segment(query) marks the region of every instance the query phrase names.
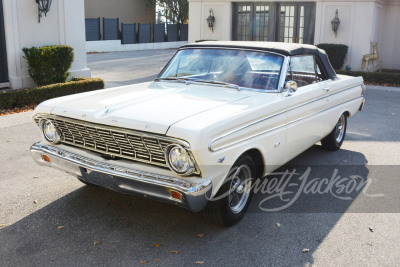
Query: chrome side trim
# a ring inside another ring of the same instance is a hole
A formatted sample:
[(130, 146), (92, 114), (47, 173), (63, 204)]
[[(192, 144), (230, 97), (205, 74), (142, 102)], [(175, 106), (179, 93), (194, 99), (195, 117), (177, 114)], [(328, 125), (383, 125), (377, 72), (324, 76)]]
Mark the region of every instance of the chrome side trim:
[[(269, 116), (244, 126), (240, 127), (214, 139), (210, 142), (208, 147), (211, 152), (214, 152), (217, 151), (212, 149), (212, 144), (217, 141), (229, 135), (237, 132), (257, 124), (269, 119), (280, 115), (298, 108), (312, 103), (318, 101), (322, 100), (331, 96), (354, 88), (360, 85), (355, 85), (357, 86), (352, 86), (339, 91), (329, 95), (326, 95), (320, 98), (303, 103), (288, 109), (284, 111), (279, 112), (279, 113)], [(281, 127), (283, 126), (278, 126)]]
[[(236, 141), (226, 145), (218, 147), (214, 149), (212, 148), (212, 144), (218, 140), (223, 138), (227, 136), (218, 137), (220, 138), (216, 139), (215, 139), (210, 142), (208, 147), (211, 152), (215, 152), (221, 150), (230, 146), (235, 145), (239, 143), (256, 137), (278, 129), (283, 127), (287, 125), (284, 124), (279, 126), (278, 126), (267, 130), (242, 139)], [(228, 135), (233, 133), (230, 132)]]
[(348, 103), (358, 99), (362, 98), (364, 102), (365, 100), (360, 96), (334, 106), (322, 110), (317, 112), (318, 113), (311, 114), (303, 117), (269, 129), (248, 137), (244, 138), (223, 146), (215, 148), (212, 148), (213, 143), (232, 134), (240, 131), (254, 125), (274, 117), (282, 114), (286, 112), (281, 112), (258, 121), (252, 123), (234, 130), (214, 139), (209, 143), (208, 147), (211, 152), (215, 152), (239, 143), (256, 137), (282, 128), (302, 120), (310, 117), (315, 116), (328, 110)]
[[(275, 130), (275, 128), (273, 129), (270, 129), (266, 131), (237, 141), (232, 144), (223, 146), (216, 149), (213, 149), (212, 147), (213, 143), (230, 135), (238, 132), (245, 129), (255, 125), (259, 123), (263, 122), (269, 119), (280, 115), (286, 113), (286, 109), (285, 111), (283, 111), (265, 118), (259, 120), (249, 124), (236, 129), (222, 135), (214, 139), (209, 143), (208, 147), (211, 152), (215, 152), (222, 149), (234, 144), (250, 139), (259, 135), (264, 134), (270, 131), (271, 130)], [(277, 128), (279, 128), (283, 126), (278, 126)]]
[(358, 99), (364, 99), (360, 96), (339, 104), (331, 107), (329, 108), (324, 109), (316, 113), (308, 115), (298, 119), (288, 122), (287, 125), (290, 125), (297, 122), (319, 114), (324, 112), (330, 109), (335, 108), (339, 106), (343, 105)]
[(360, 85), (356, 85), (356, 86), (349, 87), (341, 90), (337, 92), (329, 94), (319, 98), (303, 103), (288, 109), (287, 111), (291, 111), (300, 107), (316, 102), (330, 97), (343, 92), (354, 88)]

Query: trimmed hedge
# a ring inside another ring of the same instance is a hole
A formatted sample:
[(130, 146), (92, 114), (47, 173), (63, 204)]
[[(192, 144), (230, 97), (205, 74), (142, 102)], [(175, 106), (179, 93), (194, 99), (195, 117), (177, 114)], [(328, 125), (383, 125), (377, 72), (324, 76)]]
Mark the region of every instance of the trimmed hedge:
[(74, 78), (71, 82), (61, 83), (54, 84), (35, 88), (31, 89), (23, 89), (13, 90), (7, 91), (0, 93), (0, 109), (10, 109), (14, 108), (23, 107), (27, 105), (33, 105), (38, 104), (46, 100), (57, 97), (90, 91), (96, 90), (104, 88), (104, 80), (97, 78), (82, 78)]
[(343, 66), (348, 50), (348, 46), (340, 44), (327, 44), (323, 43), (316, 46), (319, 48), (325, 50), (331, 63), (333, 68), (335, 69), (339, 69)]
[(337, 74), (341, 74), (353, 76), (357, 77), (358, 76), (362, 76), (365, 82), (376, 84), (388, 84), (398, 86), (400, 86), (400, 73), (379, 72), (371, 72), (351, 71), (352, 72), (336, 70), (338, 71), (336, 71)]
[(38, 86), (49, 85), (49, 84), (60, 83), (66, 82), (70, 74), (68, 71), (71, 67), (74, 57), (73, 49), (71, 46), (63, 45), (58, 45), (54, 46), (35, 47), (27, 48), (23, 48), (22, 50), (29, 65), (28, 72), (30, 76)]

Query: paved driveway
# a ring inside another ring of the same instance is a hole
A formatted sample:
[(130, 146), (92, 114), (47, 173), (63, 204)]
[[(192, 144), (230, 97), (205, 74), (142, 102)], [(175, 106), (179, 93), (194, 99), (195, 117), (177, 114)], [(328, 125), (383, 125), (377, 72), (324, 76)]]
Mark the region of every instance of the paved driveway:
[(152, 50), (136, 51), (122, 52), (106, 53), (88, 54), (87, 58), (88, 62), (88, 66), (92, 71), (92, 77), (99, 77), (105, 80), (106, 87), (113, 87), (121, 85), (151, 81), (158, 75), (161, 70), (172, 57), (175, 53), (177, 49), (167, 49), (163, 50)]
[[(318, 144), (300, 155), (285, 167), (292, 165), (298, 168), (311, 165), (315, 168), (338, 166), (348, 174), (353, 172), (371, 178), (372, 185), (367, 192), (357, 192), (348, 200), (338, 200), (329, 195), (302, 195), (291, 208), (275, 213), (260, 211), (260, 204), (268, 196), (259, 192), (253, 199), (249, 212), (240, 223), (230, 228), (223, 228), (207, 220), (199, 213), (194, 213), (169, 205), (133, 196), (122, 195), (100, 188), (84, 185), (74, 178), (55, 170), (36, 166), (29, 155), (29, 146), (41, 138), (39, 132), (30, 120), (31, 112), (0, 117), (0, 244), (0, 261), (2, 266), (19, 266), (112, 265), (135, 266), (140, 264), (157, 265), (194, 265), (198, 260), (206, 266), (291, 266), (308, 265), (333, 266), (398, 265), (400, 261), (400, 203), (398, 166), (400, 161), (400, 105), (400, 89), (375, 88), (367, 90), (365, 110), (349, 120), (349, 127), (343, 149), (334, 153), (323, 151)], [(98, 64), (119, 67), (117, 55), (123, 65), (137, 64), (136, 60), (123, 53), (88, 55), (97, 59)], [(160, 51), (159, 55), (166, 60), (173, 51)], [(95, 68), (95, 61), (91, 60), (91, 67), (99, 74), (102, 67)], [(323, 168), (315, 175), (326, 175)], [(131, 75), (126, 71), (126, 83)], [(302, 249), (309, 249), (309, 253), (302, 253)], [(99, 57), (110, 57), (110, 62)], [(148, 71), (145, 77), (150, 77), (152, 72)], [(382, 193), (386, 196), (372, 198)], [(132, 72), (132, 80), (138, 79)], [(111, 84), (117, 81), (109, 78)], [(155, 63), (154, 72), (159, 68)]]

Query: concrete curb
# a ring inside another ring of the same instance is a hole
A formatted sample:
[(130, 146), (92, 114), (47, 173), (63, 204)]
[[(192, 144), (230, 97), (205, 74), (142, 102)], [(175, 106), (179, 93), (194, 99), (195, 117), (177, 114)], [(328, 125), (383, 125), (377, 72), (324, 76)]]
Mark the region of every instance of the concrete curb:
[(367, 90), (380, 90), (396, 92), (400, 92), (400, 87), (396, 87), (380, 86), (370, 85), (366, 85)]
[(26, 123), (33, 123), (32, 121), (32, 117), (34, 113), (33, 111), (26, 111), (28, 112), (24, 112), (0, 116), (0, 129), (18, 125)]

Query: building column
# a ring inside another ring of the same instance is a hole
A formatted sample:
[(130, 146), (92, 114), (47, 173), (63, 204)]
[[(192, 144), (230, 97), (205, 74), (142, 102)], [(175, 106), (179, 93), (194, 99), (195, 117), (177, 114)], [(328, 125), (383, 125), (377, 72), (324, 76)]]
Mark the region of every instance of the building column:
[(85, 36), (84, 5), (82, 0), (63, 0), (53, 1), (50, 10), (47, 15), (42, 17), (40, 24), (38, 21), (38, 7), (34, 0), (3, 0), (4, 15), (9, 77), (11, 88), (15, 89), (34, 86), (33, 82), (29, 76), (27, 63), (23, 56), (22, 48), (35, 46), (38, 47), (48, 45), (70, 45), (74, 48), (75, 58), (72, 67), (70, 71), (72, 76), (90, 76), (90, 71), (87, 67), (86, 57)]
[[(214, 1), (210, 2), (197, 0), (189, 0), (189, 42), (194, 42), (197, 40), (213, 40), (226, 41), (231, 40), (232, 24), (232, 3), (229, 1)], [(214, 31), (211, 31), (208, 27), (206, 19), (209, 17), (209, 11), (211, 7), (215, 18)]]

